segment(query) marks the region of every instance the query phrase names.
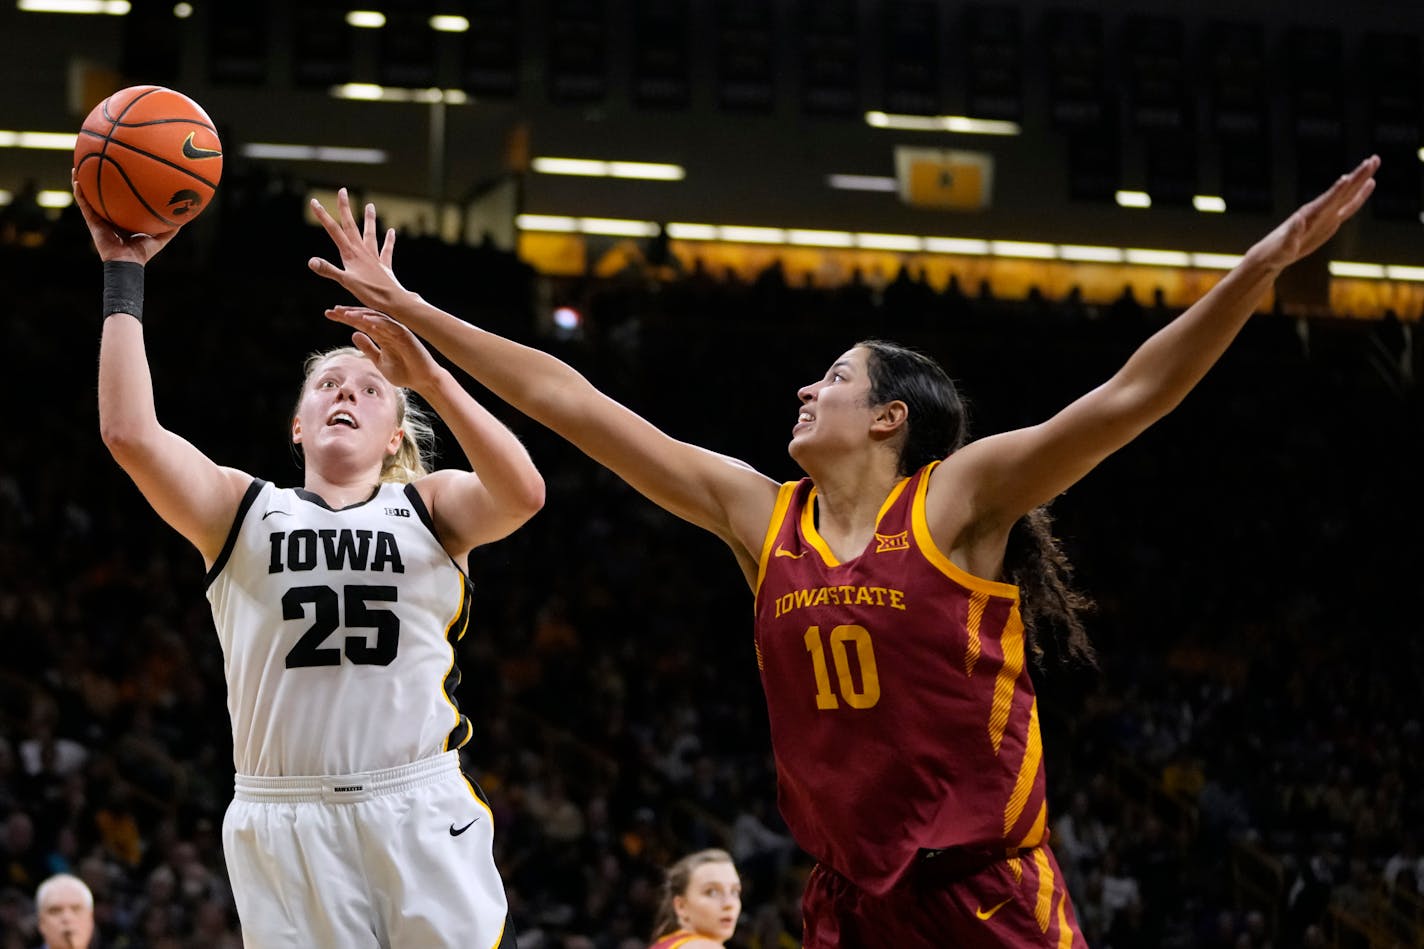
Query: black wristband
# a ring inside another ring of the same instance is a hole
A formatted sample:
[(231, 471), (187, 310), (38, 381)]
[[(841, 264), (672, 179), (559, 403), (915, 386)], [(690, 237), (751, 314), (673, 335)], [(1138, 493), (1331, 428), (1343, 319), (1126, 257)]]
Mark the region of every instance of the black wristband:
[(130, 314), (142, 322), (144, 291), (144, 266), (134, 261), (103, 261), (103, 318), (118, 313)]

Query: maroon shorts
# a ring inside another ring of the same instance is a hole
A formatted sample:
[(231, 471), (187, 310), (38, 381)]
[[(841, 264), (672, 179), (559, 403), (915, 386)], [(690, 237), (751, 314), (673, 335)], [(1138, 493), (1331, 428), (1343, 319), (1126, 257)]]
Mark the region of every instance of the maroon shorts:
[(967, 855), (957, 850), (922, 854), (892, 890), (882, 895), (874, 896), (820, 863), (809, 876), (803, 900), (804, 949), (946, 949), (1000, 949), (1004, 947), (1052, 947), (1056, 949), (1087, 949), (1056, 861), (1046, 843), (1010, 858)]

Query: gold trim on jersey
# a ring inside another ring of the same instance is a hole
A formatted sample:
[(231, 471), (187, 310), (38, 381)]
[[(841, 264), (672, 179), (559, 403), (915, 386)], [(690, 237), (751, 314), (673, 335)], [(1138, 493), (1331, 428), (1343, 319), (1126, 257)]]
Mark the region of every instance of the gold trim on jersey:
[(1041, 802), (1039, 811), (1033, 823), (1017, 847), (1021, 849), (1027, 849), (1041, 845), (1044, 841), (1046, 822), (1046, 801)]
[(1057, 919), (1059, 927), (1059, 934), (1058, 949), (1071, 949), (1073, 938), (1073, 933), (1068, 923), (1066, 912), (1068, 897), (1066, 889), (1058, 901)]
[(798, 482), (787, 482), (781, 484), (764, 539), (759, 559), (754, 597), (758, 593), (763, 582), (772, 547), (779, 533)]
[(912, 506), (912, 525), (916, 543), (927, 560), (953, 581), (970, 590), (1010, 599), (1017, 603), (1021, 592), (1015, 584), (990, 580), (976, 576), (957, 566), (936, 545), (930, 530), (925, 510), (925, 500), (932, 470), (938, 465), (938, 461), (929, 463), (922, 471)]
[(1041, 931), (1047, 933), (1051, 919), (1054, 885), (1054, 874), (1046, 852), (1042, 847), (1033, 849), (1033, 859), (1038, 871), (1038, 888), (1035, 906), (1035, 916)]
[(1042, 759), (1042, 748), (1036, 697), (1031, 706), (1027, 738), (1023, 758), (1017, 774), (1015, 783), (1004, 812), (1004, 835), (1007, 836), (1020, 819), (1032, 788)]
[(972, 678), (974, 668), (981, 653), (980, 625), (984, 610), (988, 603), (989, 598), (987, 594), (977, 591), (971, 591), (966, 621), (967, 641), (965, 663), (966, 677)]
[[(813, 486), (807, 497), (806, 503), (802, 511), (800, 524), (802, 536), (820, 555), (827, 566), (833, 567), (840, 566), (841, 562), (832, 551), (829, 545), (819, 533), (815, 523), (815, 507), (819, 489)], [(875, 521), (877, 528), (886, 513), (900, 496), (909, 480), (903, 477), (894, 485), (878, 510)], [(854, 559), (859, 557), (861, 553), (857, 553)]]
[(1017, 609), (1013, 608), (1010, 612), (1005, 628), (1000, 638), (1004, 659), (996, 677), (993, 701), (988, 727), (990, 739), (995, 755), (999, 753), (1002, 740), (1011, 713), (1017, 680), (1024, 667), (1024, 628)]
[[(447, 751), (463, 747), (473, 736), (473, 726), (469, 718), (461, 713), (450, 692), (460, 682), (460, 675), (456, 665), (456, 654), (455, 643), (462, 639), (468, 628), (471, 609), (471, 598), (467, 579), (463, 571), (457, 569), (460, 587), (457, 611), (445, 628), (444, 638), (450, 650), (450, 661), (440, 680), (440, 693), (455, 715), (455, 721), (445, 739), (443, 750)], [(464, 733), (458, 742), (452, 742), (453, 737), (463, 723)], [(459, 628), (452, 640), (452, 633), (458, 624)], [(453, 674), (455, 683), (450, 683)]]

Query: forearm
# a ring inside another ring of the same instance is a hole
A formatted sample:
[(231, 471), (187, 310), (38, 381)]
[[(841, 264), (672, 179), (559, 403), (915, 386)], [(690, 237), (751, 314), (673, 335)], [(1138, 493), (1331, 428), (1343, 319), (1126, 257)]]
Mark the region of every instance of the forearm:
[(551, 355), (473, 326), (410, 293), (393, 305), (391, 314), (489, 390), (517, 410), (566, 437), (577, 426), (579, 407), (600, 394), (577, 370)]
[(99, 367), (99, 417), (102, 438), (116, 456), (141, 443), (144, 438), (156, 435), (160, 429), (156, 414), (151, 375), (146, 355), (142, 325), (137, 319), (125, 314), (116, 314), (105, 318), (101, 339)]

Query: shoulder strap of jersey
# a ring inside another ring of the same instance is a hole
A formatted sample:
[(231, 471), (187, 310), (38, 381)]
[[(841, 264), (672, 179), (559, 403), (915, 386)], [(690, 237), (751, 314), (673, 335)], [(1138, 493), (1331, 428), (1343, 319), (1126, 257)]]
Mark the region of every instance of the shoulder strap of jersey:
[(210, 586), (221, 572), (230, 557), (247, 514), (258, 496), (269, 483), (259, 478), (253, 478), (242, 498), (237, 509), (231, 526), (221, 551), (206, 574), (204, 583), (205, 587)]
[(798, 487), (809, 479), (803, 479), (799, 481), (787, 482), (781, 485), (767, 528), (758, 560), (758, 571), (754, 594), (758, 592), (765, 576), (767, 562), (776, 539), (780, 533), (797, 492)]

